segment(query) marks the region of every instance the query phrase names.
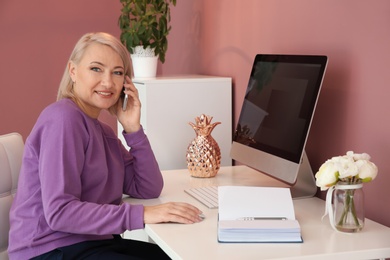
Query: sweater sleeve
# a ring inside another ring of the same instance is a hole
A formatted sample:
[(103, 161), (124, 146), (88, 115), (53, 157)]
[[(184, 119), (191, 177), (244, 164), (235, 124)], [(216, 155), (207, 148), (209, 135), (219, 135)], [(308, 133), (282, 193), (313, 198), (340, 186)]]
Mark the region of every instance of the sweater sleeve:
[(148, 139), (141, 127), (138, 132), (129, 134), (122, 133), (129, 147), (131, 147), (129, 153), (123, 146), (123, 154), (130, 153), (132, 156), (132, 160), (125, 161), (125, 171), (124, 194), (126, 194), (136, 198), (142, 198), (146, 199), (151, 198), (155, 198), (159, 196), (163, 187), (163, 179), (157, 162)]
[[(124, 203), (119, 205), (99, 202), (99, 197), (109, 196), (110, 191), (105, 194), (95, 194), (94, 200), (82, 200), (83, 193), (88, 193), (87, 186), (83, 183), (86, 165), (84, 164), (89, 163), (88, 167), (99, 164), (89, 153), (99, 150), (90, 148), (92, 144), (85, 117), (80, 112), (58, 111), (45, 122), (40, 132), (39, 153), (39, 176), (41, 184), (41, 194), (45, 221), (51, 230), (77, 234), (93, 234), (97, 235), (121, 233), (125, 230), (143, 228), (143, 205), (132, 205)], [(91, 187), (99, 185), (102, 182), (88, 183)], [(97, 160), (102, 160), (98, 156)], [(96, 169), (97, 173), (101, 169)]]

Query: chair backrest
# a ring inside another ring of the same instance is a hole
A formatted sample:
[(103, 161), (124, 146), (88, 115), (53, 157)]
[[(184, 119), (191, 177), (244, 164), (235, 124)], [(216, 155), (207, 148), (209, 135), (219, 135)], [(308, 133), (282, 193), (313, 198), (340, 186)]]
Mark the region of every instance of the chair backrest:
[(8, 245), (8, 237), (10, 225), (9, 220), (9, 213), (12, 202), (17, 189), (18, 178), (21, 165), (24, 145), (23, 140), (21, 135), (17, 133), (12, 133), (4, 135), (0, 135), (0, 260), (4, 260), (8, 259), (8, 255), (7, 251)]

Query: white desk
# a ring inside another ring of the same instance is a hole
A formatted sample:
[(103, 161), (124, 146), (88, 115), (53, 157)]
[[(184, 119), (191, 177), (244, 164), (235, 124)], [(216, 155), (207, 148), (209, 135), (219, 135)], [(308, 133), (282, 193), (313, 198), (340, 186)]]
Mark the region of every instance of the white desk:
[(216, 185), (277, 186), (285, 186), (273, 179), (248, 168), (244, 166), (236, 166), (232, 167), (222, 167), (216, 177), (207, 179), (194, 178), (190, 176), (187, 170), (172, 170), (163, 172), (165, 186), (160, 198), (149, 200), (125, 199), (131, 203), (141, 203), (145, 205), (153, 205), (173, 201), (182, 201), (190, 203), (196, 206), (204, 212), (206, 219), (199, 223), (187, 225), (170, 223), (162, 224), (145, 224), (145, 233), (173, 259), (224, 259), (333, 259), (376, 259), (390, 257), (390, 228), (366, 219), (365, 226), (361, 232), (352, 234), (335, 232), (331, 227), (328, 218), (321, 221), (324, 210), (324, 201), (318, 198), (294, 200), (295, 214), (301, 226), (304, 243), (284, 244), (239, 243), (235, 244), (217, 243), (217, 219), (218, 209), (209, 209), (183, 191), (185, 188)]

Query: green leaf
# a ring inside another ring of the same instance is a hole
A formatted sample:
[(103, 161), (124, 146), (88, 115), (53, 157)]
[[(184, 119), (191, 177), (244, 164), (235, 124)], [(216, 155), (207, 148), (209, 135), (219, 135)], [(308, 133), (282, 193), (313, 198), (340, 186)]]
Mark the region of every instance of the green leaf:
[(363, 183), (366, 183), (372, 181), (372, 178), (370, 177), (366, 177), (368, 178), (361, 179)]
[(145, 26), (140, 24), (140, 25), (137, 32), (139, 33), (137, 34), (142, 34), (146, 31), (146, 27)]
[(136, 47), (134, 46), (140, 45), (140, 40), (138, 35), (136, 34), (134, 34), (133, 37), (132, 47)]

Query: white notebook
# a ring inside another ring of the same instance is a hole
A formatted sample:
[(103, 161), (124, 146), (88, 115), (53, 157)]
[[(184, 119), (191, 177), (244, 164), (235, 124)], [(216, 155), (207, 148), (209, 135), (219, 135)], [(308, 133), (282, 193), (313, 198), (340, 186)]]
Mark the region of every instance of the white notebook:
[(232, 186), (218, 186), (219, 208), (218, 233), (218, 242), (302, 242), (299, 222), (295, 218), (295, 214), (290, 189), (288, 188), (262, 187)]

